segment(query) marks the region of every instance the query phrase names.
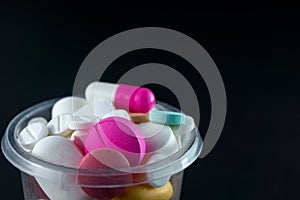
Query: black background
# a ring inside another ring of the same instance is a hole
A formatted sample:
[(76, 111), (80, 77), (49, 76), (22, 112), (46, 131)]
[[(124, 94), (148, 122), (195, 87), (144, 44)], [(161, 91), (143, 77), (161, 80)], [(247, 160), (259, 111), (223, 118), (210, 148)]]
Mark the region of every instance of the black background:
[[(71, 94), (73, 84), (78, 68), (85, 57), (95, 46), (108, 37), (131, 28), (150, 26), (156, 26), (174, 29), (191, 37), (200, 43), (209, 53), (217, 65), (223, 78), (227, 93), (228, 107), (226, 123), (220, 139), (211, 153), (203, 159), (198, 160), (185, 171), (182, 199), (204, 199), (299, 199), (300, 183), (300, 165), (299, 146), (300, 138), (299, 77), (300, 73), (299, 62), (300, 49), (299, 8), (291, 6), (275, 6), (265, 7), (258, 5), (247, 5), (239, 8), (232, 6), (207, 7), (202, 5), (186, 8), (182, 6), (171, 7), (150, 4), (143, 7), (134, 7), (128, 8), (119, 2), (109, 9), (104, 5), (90, 5), (83, 3), (63, 3), (57, 4), (1, 3), (0, 22), (0, 53), (1, 120), (0, 133), (2, 134), (11, 119), (22, 110), (31, 105), (53, 97)], [(174, 55), (165, 52), (145, 51), (137, 51), (122, 57), (113, 63), (106, 75), (107, 80), (116, 80), (121, 73), (138, 64), (155, 61), (170, 65), (179, 70), (181, 66), (190, 67), (188, 63)], [(0, 160), (1, 174), (1, 199), (22, 199), (22, 192), (18, 170), (6, 161), (2, 156)], [(201, 77), (196, 77), (188, 72), (181, 72), (186, 74), (200, 97), (201, 118), (200, 129), (204, 137), (209, 122), (210, 112), (209, 96)], [(150, 85), (160, 99), (176, 105), (173, 94), (161, 87)]]

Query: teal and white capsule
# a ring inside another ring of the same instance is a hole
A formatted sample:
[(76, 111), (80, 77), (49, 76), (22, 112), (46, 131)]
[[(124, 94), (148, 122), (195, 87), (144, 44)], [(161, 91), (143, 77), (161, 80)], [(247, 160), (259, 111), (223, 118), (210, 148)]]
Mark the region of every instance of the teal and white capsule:
[(185, 123), (185, 116), (183, 113), (179, 112), (168, 111), (152, 109), (149, 113), (149, 119), (151, 122), (168, 125), (180, 125)]

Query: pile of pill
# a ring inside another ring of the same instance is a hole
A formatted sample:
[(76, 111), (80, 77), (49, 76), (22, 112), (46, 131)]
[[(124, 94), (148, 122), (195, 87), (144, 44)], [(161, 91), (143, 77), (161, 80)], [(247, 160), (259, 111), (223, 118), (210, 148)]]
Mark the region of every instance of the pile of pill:
[[(123, 169), (157, 162), (177, 152), (179, 148), (178, 137), (189, 132), (195, 127), (193, 118), (182, 113), (163, 110), (156, 103), (155, 97), (151, 90), (141, 87), (119, 84), (121, 85), (101, 82), (91, 82), (86, 89), (84, 98), (72, 96), (63, 98), (57, 101), (52, 108), (51, 118), (48, 122), (44, 117), (37, 117), (30, 120), (27, 125), (20, 133), (17, 139), (22, 148), (34, 156), (48, 162), (68, 167), (87, 169)], [(47, 182), (44, 178), (35, 177), (38, 184), (50, 199), (70, 199), (127, 200), (144, 199), (169, 200), (173, 194), (173, 187), (169, 180), (170, 176), (157, 179), (160, 174), (150, 172), (145, 174), (144, 179), (149, 183), (125, 187), (112, 188), (90, 187), (84, 187), (80, 185), (124, 184), (132, 182), (134, 176), (129, 173), (121, 178), (102, 177), (98, 179), (78, 176), (76, 181), (78, 186), (72, 188), (73, 193), (68, 193), (53, 183)]]

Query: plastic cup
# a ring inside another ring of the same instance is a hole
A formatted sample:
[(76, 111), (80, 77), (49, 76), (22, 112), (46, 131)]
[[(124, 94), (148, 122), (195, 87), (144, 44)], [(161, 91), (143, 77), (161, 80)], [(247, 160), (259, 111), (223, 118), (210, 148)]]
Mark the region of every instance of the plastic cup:
[[(17, 115), (9, 124), (2, 139), (1, 147), (6, 158), (16, 167), (21, 171), (21, 176), (24, 195), (24, 200), (53, 199), (68, 199), (72, 198), (72, 200), (79, 199), (85, 200), (90, 199), (96, 199), (83, 195), (81, 198), (78, 194), (78, 188), (99, 188), (103, 189), (128, 188), (139, 185), (145, 185), (152, 181), (162, 180), (171, 177), (170, 182), (173, 188), (173, 192), (171, 200), (179, 200), (182, 184), (184, 169), (193, 163), (198, 157), (201, 151), (202, 145), (202, 140), (197, 128), (188, 133), (179, 137), (180, 150), (168, 157), (157, 162), (119, 170), (111, 170), (107, 169), (103, 170), (99, 169), (95, 170), (72, 168), (57, 165), (44, 161), (33, 156), (27, 152), (18, 144), (17, 139), (19, 134), (31, 118), (42, 116), (49, 120), (51, 116), (51, 109), (58, 98), (49, 100), (45, 101), (28, 108)], [(110, 180), (119, 179), (129, 175), (133, 178), (128, 181), (122, 181), (121, 184), (116, 181), (112, 181), (108, 184), (99, 182), (96, 184), (79, 184), (77, 180), (78, 176), (98, 179), (107, 178)], [(56, 197), (48, 197), (46, 187), (54, 187), (57, 191)], [(159, 103), (169, 110), (177, 111), (174, 107), (164, 103)], [(145, 173), (150, 173), (154, 174), (153, 179), (145, 178)], [(39, 183), (43, 182), (43, 188)]]

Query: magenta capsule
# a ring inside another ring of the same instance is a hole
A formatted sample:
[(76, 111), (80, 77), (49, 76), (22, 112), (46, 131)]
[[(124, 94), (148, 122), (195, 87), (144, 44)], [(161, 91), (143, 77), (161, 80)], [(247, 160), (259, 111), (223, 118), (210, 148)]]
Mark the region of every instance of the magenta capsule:
[(130, 112), (141, 113), (146, 113), (150, 111), (153, 107), (155, 103), (155, 96), (151, 90), (146, 88), (122, 84), (116, 84), (101, 82), (92, 82), (87, 86), (85, 93), (86, 98), (88, 101), (92, 101), (103, 98), (106, 98), (112, 101), (115, 107), (119, 109), (124, 109)]

